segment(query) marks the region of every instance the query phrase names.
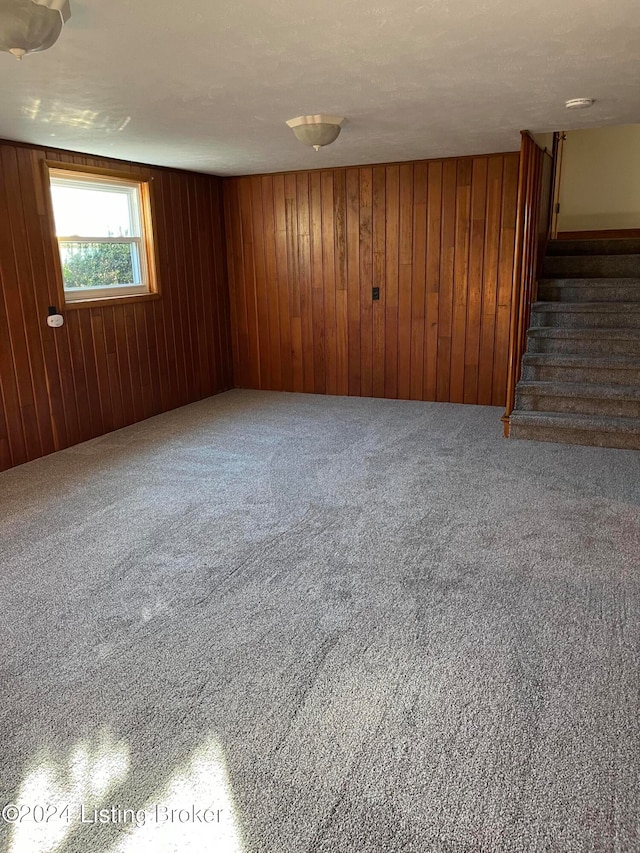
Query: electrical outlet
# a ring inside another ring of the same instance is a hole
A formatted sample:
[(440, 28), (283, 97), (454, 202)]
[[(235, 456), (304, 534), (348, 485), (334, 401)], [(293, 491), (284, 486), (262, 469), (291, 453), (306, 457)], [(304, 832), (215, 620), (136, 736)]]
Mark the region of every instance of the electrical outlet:
[(378, 287), (373, 287), (372, 290), (372, 300), (375, 301), (380, 299), (380, 288)]

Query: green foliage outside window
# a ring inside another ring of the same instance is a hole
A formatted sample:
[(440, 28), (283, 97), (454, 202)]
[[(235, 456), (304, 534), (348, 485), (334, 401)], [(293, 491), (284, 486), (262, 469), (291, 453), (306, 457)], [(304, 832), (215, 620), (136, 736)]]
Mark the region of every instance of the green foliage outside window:
[(128, 243), (68, 243), (64, 244), (63, 263), (63, 275), (66, 288), (104, 287), (111, 285), (134, 283), (132, 244)]

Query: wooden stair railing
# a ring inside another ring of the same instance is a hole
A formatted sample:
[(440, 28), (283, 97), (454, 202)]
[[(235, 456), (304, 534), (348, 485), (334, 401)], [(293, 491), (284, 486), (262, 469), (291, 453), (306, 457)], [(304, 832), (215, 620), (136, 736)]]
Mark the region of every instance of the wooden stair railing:
[(528, 131), (523, 131), (521, 136), (513, 281), (512, 285), (506, 402), (505, 412), (502, 418), (505, 438), (509, 436), (510, 416), (515, 404), (516, 385), (520, 378), (522, 356), (525, 348), (532, 303), (537, 299), (537, 281), (544, 257), (550, 231), (554, 164), (554, 156), (538, 145)]

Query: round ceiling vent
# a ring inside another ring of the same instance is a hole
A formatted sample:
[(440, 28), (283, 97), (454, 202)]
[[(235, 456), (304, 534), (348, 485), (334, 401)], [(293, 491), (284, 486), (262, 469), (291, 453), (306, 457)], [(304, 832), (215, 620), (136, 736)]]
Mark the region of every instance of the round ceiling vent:
[(594, 104), (594, 99), (588, 98), (574, 98), (566, 101), (565, 106), (568, 109), (585, 109), (590, 107)]

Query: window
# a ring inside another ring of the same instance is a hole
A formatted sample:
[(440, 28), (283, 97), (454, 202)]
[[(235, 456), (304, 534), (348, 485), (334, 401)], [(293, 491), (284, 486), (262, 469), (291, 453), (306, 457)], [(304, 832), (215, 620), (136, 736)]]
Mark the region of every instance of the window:
[(157, 292), (153, 251), (148, 182), (114, 172), (90, 173), (49, 164), (49, 178), (56, 234), (60, 256), (64, 300), (67, 305), (117, 299), (149, 297)]

